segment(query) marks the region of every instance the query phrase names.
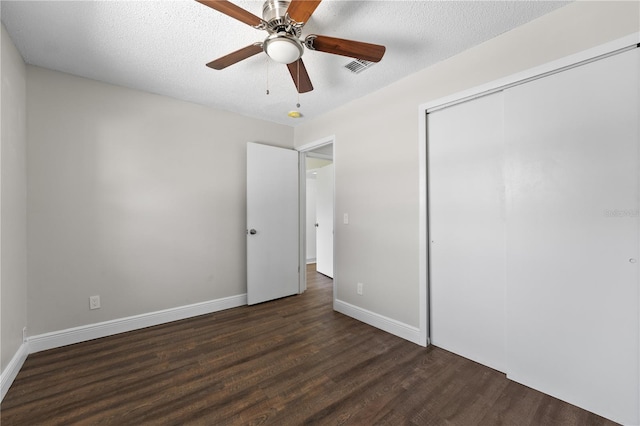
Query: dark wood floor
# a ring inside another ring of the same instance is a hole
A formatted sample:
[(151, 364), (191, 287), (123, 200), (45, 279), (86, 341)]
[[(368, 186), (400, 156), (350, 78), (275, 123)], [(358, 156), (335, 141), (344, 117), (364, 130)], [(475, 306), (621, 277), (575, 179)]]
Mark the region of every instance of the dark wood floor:
[(308, 290), (305, 294), (250, 307), (242, 307), (30, 355), (2, 403), (0, 418), (2, 426), (29, 425), (111, 424), (120, 425), (219, 425), (254, 424), (289, 425), (307, 424), (398, 425), (599, 425), (614, 424), (595, 415), (508, 380), (500, 373), (435, 347), (423, 348), (332, 311), (332, 281), (310, 268)]

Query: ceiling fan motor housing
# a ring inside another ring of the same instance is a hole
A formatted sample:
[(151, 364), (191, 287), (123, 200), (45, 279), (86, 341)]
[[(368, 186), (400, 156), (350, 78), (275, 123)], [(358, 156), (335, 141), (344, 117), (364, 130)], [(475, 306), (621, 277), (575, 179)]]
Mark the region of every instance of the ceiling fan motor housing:
[(284, 18), (287, 10), (291, 0), (266, 0), (263, 6), (263, 20), (270, 23), (273, 19)]
[(271, 34), (281, 33), (283, 32), (296, 37), (300, 37), (303, 23), (298, 23), (292, 20), (287, 14), (287, 10), (291, 0), (266, 0), (263, 6), (263, 20), (265, 24), (265, 29)]

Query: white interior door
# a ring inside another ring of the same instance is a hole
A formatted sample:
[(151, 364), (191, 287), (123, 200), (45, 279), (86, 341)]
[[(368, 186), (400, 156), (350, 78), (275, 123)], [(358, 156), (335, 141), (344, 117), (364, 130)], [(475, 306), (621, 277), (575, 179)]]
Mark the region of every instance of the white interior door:
[(430, 259), (431, 323), (431, 340), (433, 344), (498, 370), (505, 372), (505, 232), (503, 167), (504, 159), (503, 118), (503, 98), (501, 92), (428, 114)]
[(316, 180), (314, 175), (313, 178), (306, 178), (306, 228), (306, 263), (316, 263)]
[(623, 424), (640, 424), (639, 341), (639, 278), (638, 271), (639, 219), (639, 101), (640, 49), (623, 53), (506, 90), (505, 95), (505, 130), (507, 167), (507, 295), (508, 377)]
[(299, 293), (299, 231), (298, 152), (291, 150), (248, 142), (247, 147), (247, 300), (250, 305)]
[(334, 168), (332, 163), (317, 170), (316, 181), (316, 221), (317, 225), (316, 236), (316, 270), (321, 273), (329, 277), (333, 278), (333, 248), (334, 226)]

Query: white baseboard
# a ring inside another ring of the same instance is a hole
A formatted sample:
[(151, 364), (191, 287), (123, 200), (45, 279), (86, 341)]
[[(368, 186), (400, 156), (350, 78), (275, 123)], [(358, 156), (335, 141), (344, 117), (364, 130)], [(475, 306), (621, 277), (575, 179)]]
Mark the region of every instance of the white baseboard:
[(27, 339), (29, 353), (35, 353), (41, 351), (126, 332), (210, 313), (236, 307), (247, 305), (247, 297), (245, 293), (240, 295), (233, 296), (164, 310), (113, 320), (32, 336)]
[[(27, 339), (21, 346), (1, 375), (1, 401), (16, 377), (28, 354), (121, 333), (232, 308), (247, 305), (247, 294), (240, 295), (179, 307), (88, 325), (32, 336)], [(334, 300), (334, 309), (339, 312), (377, 328), (420, 345), (420, 329), (339, 300)]]
[(356, 306), (337, 299), (334, 302), (334, 310), (372, 326), (409, 341), (419, 345), (424, 346), (421, 342), (421, 332), (419, 328), (412, 326)]
[(316, 259), (315, 257), (313, 258), (307, 258), (306, 260), (306, 264), (311, 264), (316, 263)]
[(9, 363), (0, 375), (0, 402), (2, 401), (23, 365), (29, 353), (28, 342), (23, 342)]

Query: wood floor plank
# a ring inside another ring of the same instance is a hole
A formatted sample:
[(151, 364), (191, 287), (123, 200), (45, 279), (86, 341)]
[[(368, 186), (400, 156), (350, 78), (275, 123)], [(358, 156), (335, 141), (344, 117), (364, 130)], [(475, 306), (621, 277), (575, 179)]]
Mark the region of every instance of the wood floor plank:
[(331, 279), (315, 272), (312, 264), (308, 270), (308, 289), (304, 294), (253, 306), (246, 306), (130, 332), (30, 355), (0, 406), (0, 422), (3, 426), (32, 425), (331, 425), (545, 425), (574, 426), (615, 424), (598, 416), (506, 379), (505, 375), (436, 347), (423, 348), (333, 311), (332, 306), (333, 283)]

